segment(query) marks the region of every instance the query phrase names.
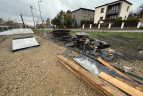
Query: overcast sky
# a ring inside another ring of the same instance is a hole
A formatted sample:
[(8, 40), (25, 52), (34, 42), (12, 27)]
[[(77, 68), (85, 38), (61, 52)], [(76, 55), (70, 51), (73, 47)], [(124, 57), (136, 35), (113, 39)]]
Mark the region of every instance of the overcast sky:
[[(40, 20), (40, 16), (38, 4), (38, 0), (0, 0), (0, 17), (4, 18), (6, 20), (10, 19), (15, 20), (18, 22), (22, 22), (19, 14), (23, 14), (23, 16), (25, 23), (32, 23), (32, 18), (31, 14), (30, 5), (32, 5), (34, 9), (33, 10), (34, 16), (37, 22), (38, 21)], [(118, 1), (116, 0), (43, 0), (40, 3), (42, 14), (43, 21), (44, 20), (49, 17), (51, 19), (53, 19), (60, 10), (64, 10), (65, 11), (70, 10), (72, 11), (82, 7), (82, 8), (95, 9), (95, 7), (108, 3), (115, 1)], [(136, 10), (142, 3), (143, 5), (143, 0), (127, 0), (133, 4), (131, 8), (132, 11)]]

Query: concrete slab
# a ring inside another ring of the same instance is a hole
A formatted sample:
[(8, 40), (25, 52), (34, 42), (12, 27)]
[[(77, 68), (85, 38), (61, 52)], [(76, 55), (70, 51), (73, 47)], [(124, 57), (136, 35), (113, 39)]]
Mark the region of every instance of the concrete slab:
[(0, 35), (8, 35), (19, 34), (23, 34), (34, 33), (32, 30), (27, 28), (28, 29), (14, 29), (2, 32), (0, 32)]
[(28, 48), (36, 46), (40, 46), (39, 45), (37, 41), (34, 37), (28, 37), (30, 38), (26, 38), (16, 39), (12, 40), (12, 51), (15, 51)]

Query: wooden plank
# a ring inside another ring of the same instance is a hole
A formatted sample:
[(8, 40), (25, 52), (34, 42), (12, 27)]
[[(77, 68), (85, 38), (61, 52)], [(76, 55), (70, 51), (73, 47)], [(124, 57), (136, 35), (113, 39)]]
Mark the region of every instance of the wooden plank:
[(115, 78), (120, 81), (121, 81), (126, 84), (131, 85), (129, 86), (136, 87), (133, 85), (134, 84), (130, 82), (121, 78), (116, 76)]
[(99, 78), (100, 77), (110, 83), (119, 88), (125, 92), (131, 95), (136, 96), (143, 96), (143, 93), (140, 91), (122, 82), (106, 74), (102, 72), (99, 74)]
[(115, 78), (119, 80), (119, 81), (123, 81), (122, 82), (127, 84), (133, 87), (134, 88), (135, 88), (140, 91), (143, 92), (143, 88), (137, 84), (135, 84), (126, 80), (123, 79), (116, 76)]
[(100, 58), (97, 58), (97, 60), (107, 67), (112, 70), (125, 77), (129, 79), (129, 80), (133, 80), (131, 79), (127, 76), (115, 68), (113, 67), (109, 64)]
[(69, 66), (65, 64), (65, 63), (60, 60), (59, 60), (63, 65), (71, 71), (78, 77), (83, 80), (86, 84), (92, 88), (96, 93), (102, 95), (100, 96), (104, 96), (104, 93), (102, 92), (92, 84), (91, 83), (91, 82), (87, 80), (89, 79), (83, 78), (85, 77), (79, 74), (73, 69)]
[(82, 75), (82, 77), (83, 77), (91, 83), (93, 84), (91, 85), (94, 85), (96, 89), (100, 90), (105, 96), (126, 96), (124, 93), (115, 88), (99, 79), (99, 78), (93, 75), (81, 67), (79, 66), (75, 63), (60, 55), (59, 54), (58, 58), (68, 65), (75, 70), (78, 74)]

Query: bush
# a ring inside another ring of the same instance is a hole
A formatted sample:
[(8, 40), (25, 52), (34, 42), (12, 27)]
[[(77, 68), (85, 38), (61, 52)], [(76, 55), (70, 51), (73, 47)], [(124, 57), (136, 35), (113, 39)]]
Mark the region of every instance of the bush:
[(116, 19), (115, 20), (113, 24), (114, 27), (120, 27), (123, 21), (124, 23), (125, 21), (125, 28), (126, 26), (129, 27), (137, 26), (139, 20), (134, 18), (128, 18), (128, 20), (122, 20), (122, 18), (120, 17)]
[(143, 29), (143, 27), (138, 28), (141, 29)]
[(125, 26), (130, 26), (128, 27), (137, 26), (138, 22), (138, 19), (131, 19), (133, 20), (129, 19), (131, 20), (126, 20), (125, 22)]
[(95, 23), (91, 20), (81, 20), (80, 25), (82, 26), (84, 23), (85, 27), (89, 27), (91, 23), (92, 24), (93, 24)]
[(122, 22), (123, 22), (122, 17), (119, 17), (114, 20), (113, 25), (115, 27), (117, 27), (121, 26)]

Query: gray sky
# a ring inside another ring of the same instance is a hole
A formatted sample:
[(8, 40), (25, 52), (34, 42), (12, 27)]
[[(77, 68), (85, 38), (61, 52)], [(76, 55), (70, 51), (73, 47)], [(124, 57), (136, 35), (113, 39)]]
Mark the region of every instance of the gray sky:
[[(40, 20), (40, 14), (38, 8), (39, 10), (38, 4), (38, 0), (0, 0), (0, 17), (4, 18), (6, 20), (10, 19), (15, 20), (18, 22), (22, 22), (19, 13), (23, 14), (23, 16), (25, 23), (28, 23), (33, 24), (32, 21), (30, 6), (31, 5), (32, 5), (34, 9), (33, 10), (34, 16), (36, 20), (36, 21)], [(115, 1), (118, 1), (116, 0), (42, 0), (42, 2), (40, 2), (41, 9), (42, 13), (43, 20), (45, 20), (49, 17), (51, 19), (53, 19), (60, 10), (64, 10), (65, 11), (70, 10), (72, 11), (82, 7), (84, 8), (93, 9), (94, 11), (95, 7), (108, 3)], [(142, 3), (143, 5), (143, 0), (127, 0), (133, 4), (131, 8), (131, 10), (136, 10)]]

